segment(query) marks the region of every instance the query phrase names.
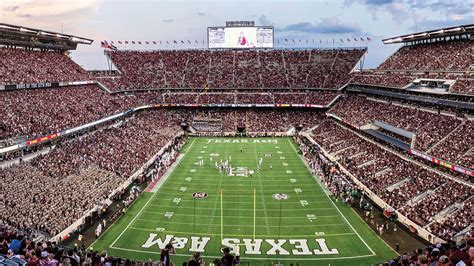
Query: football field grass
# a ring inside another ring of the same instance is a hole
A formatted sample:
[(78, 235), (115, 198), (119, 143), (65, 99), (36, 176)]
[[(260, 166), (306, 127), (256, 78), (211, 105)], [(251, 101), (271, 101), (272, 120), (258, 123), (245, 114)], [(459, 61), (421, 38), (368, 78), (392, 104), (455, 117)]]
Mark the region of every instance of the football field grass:
[[(159, 260), (161, 247), (173, 238), (176, 254), (171, 257), (175, 265), (180, 265), (196, 251), (201, 251), (206, 263), (222, 256), (220, 249), (227, 245), (240, 254), (241, 260), (252, 265), (268, 265), (279, 260), (284, 265), (356, 265), (369, 265), (395, 257), (396, 253), (377, 236), (351, 208), (330, 198), (319, 182), (310, 172), (297, 151), (298, 147), (291, 138), (189, 138), (174, 168), (170, 169), (169, 174), (162, 177), (152, 192), (144, 192), (119, 220), (112, 225), (92, 246), (95, 250), (107, 250), (109, 255), (144, 260)], [(221, 172), (215, 165), (228, 159), (232, 173)], [(257, 172), (260, 159), (261, 167)]]

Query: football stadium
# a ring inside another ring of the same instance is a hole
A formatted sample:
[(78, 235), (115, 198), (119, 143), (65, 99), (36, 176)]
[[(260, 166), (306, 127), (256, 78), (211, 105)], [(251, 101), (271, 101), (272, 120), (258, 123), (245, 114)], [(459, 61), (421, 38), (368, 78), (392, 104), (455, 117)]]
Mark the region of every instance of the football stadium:
[[(199, 3), (85, 1), (81, 4), (64, 1), (7, 1), (0, 5), (0, 179), (0, 265), (104, 265), (108, 266), (229, 265), (408, 265), (451, 266), (474, 265), (473, 211), (474, 177), (474, 25), (473, 4), (455, 1), (448, 3), (437, 1), (425, 6), (403, 1), (341, 1), (341, 7), (373, 13), (373, 18), (360, 18), (354, 26), (343, 23), (342, 14), (332, 19), (308, 11), (305, 6), (326, 8), (330, 16), (337, 3), (281, 2), (270, 16), (242, 15), (231, 2), (214, 3), (202, 12), (193, 8)], [(418, 14), (414, 29), (398, 21), (402, 7), (426, 12), (462, 11), (451, 20), (431, 20)], [(321, 18), (321, 24), (285, 22), (283, 6), (290, 12)], [(48, 21), (63, 19), (72, 26), (51, 27)], [(394, 20), (377, 17), (377, 13), (390, 12)], [(116, 18), (124, 14), (131, 16), (126, 22)], [(192, 11), (196, 19), (186, 17)], [(384, 31), (384, 22), (392, 25)], [(375, 26), (369, 19), (381, 22)]]

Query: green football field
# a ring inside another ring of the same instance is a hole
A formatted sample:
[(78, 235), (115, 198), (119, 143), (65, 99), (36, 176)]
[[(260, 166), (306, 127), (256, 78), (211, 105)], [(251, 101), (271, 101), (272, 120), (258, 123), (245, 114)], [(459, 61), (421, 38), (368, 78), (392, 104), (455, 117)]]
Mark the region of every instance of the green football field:
[[(235, 252), (240, 253), (241, 261), (254, 265), (268, 265), (279, 260), (284, 265), (369, 265), (395, 257), (396, 253), (376, 235), (352, 209), (341, 203), (331, 199), (316, 178), (312, 176), (298, 152), (298, 148), (291, 138), (189, 138), (177, 162), (150, 192), (144, 192), (119, 220), (103, 233), (101, 237), (90, 246), (97, 250), (107, 250), (109, 255), (144, 260), (160, 258), (160, 249), (172, 238), (178, 254), (171, 256), (175, 265), (180, 265), (196, 251), (201, 251), (207, 263), (222, 256), (220, 250), (224, 246), (228, 246)], [(228, 160), (231, 173), (219, 170), (216, 164), (222, 161)], [(263, 161), (258, 172), (259, 161)]]

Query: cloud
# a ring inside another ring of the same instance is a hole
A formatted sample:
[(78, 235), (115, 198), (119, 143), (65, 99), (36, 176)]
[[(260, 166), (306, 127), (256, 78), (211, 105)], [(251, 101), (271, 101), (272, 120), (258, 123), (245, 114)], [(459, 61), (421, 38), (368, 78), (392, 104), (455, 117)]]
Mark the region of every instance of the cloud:
[(302, 22), (294, 24), (287, 25), (283, 30), (285, 31), (289, 31), (305, 33), (316, 34), (357, 34), (362, 32), (360, 28), (356, 26), (346, 24), (342, 22), (336, 18), (326, 18), (321, 20), (321, 22), (317, 24), (313, 24), (309, 22)]
[(162, 22), (169, 23), (173, 22), (173, 19), (163, 19)]
[(207, 15), (203, 12), (198, 12), (197, 15), (200, 16), (204, 16)]
[(432, 30), (441, 28), (450, 27), (461, 25), (470, 24), (474, 21), (474, 16), (469, 16), (471, 17), (449, 17), (446, 19), (428, 19), (426, 18), (417, 22), (417, 24), (410, 27), (411, 32), (412, 31), (418, 31)]
[(75, 1), (53, 0), (0, 0), (0, 15), (3, 21), (8, 21), (8, 23), (52, 30), (58, 30), (61, 23), (70, 28), (76, 29), (78, 23), (90, 17), (95, 12), (96, 12), (102, 3), (102, 0), (85, 0)]
[(32, 17), (32, 15), (28, 13), (24, 14), (20, 14), (16, 15), (17, 17), (24, 18), (28, 18)]
[(3, 11), (9, 12), (13, 12), (19, 8), (19, 7), (18, 5), (14, 5), (12, 6), (8, 6), (3, 8)]
[(366, 6), (367, 11), (372, 15), (372, 20), (377, 20), (381, 10), (385, 10), (387, 12), (391, 14), (393, 20), (398, 23), (402, 22), (408, 18), (408, 14), (407, 9), (403, 1), (413, 1), (411, 0), (347, 0), (343, 3), (347, 6), (349, 6), (355, 3), (362, 4), (360, 5)]
[(265, 15), (261, 15), (258, 19), (259, 22), (261, 26), (274, 26), (275, 24), (275, 23), (269, 20)]

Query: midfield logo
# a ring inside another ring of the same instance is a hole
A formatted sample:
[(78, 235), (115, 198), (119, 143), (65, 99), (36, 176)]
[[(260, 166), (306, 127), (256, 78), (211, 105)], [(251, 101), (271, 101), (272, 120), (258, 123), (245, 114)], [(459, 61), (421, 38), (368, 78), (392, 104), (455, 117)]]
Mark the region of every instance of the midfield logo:
[[(338, 249), (328, 248), (325, 238), (316, 238), (314, 242), (308, 243), (308, 239), (252, 239), (224, 238), (221, 243), (222, 245), (230, 248), (232, 253), (240, 252), (240, 254), (253, 255), (259, 255), (263, 254), (270, 255), (331, 255), (339, 254)], [(164, 239), (163, 239), (154, 233), (150, 233), (148, 238), (141, 248), (152, 248), (152, 246), (155, 250), (157, 245), (159, 249), (164, 249), (166, 245), (171, 239), (175, 249), (184, 249), (190, 252), (205, 252), (205, 247), (211, 239), (210, 237), (201, 237), (191, 236), (190, 239), (185, 237), (177, 237), (173, 235), (166, 235)], [(287, 243), (291, 246), (287, 248), (282, 247)], [(243, 248), (243, 253), (241, 252)]]

